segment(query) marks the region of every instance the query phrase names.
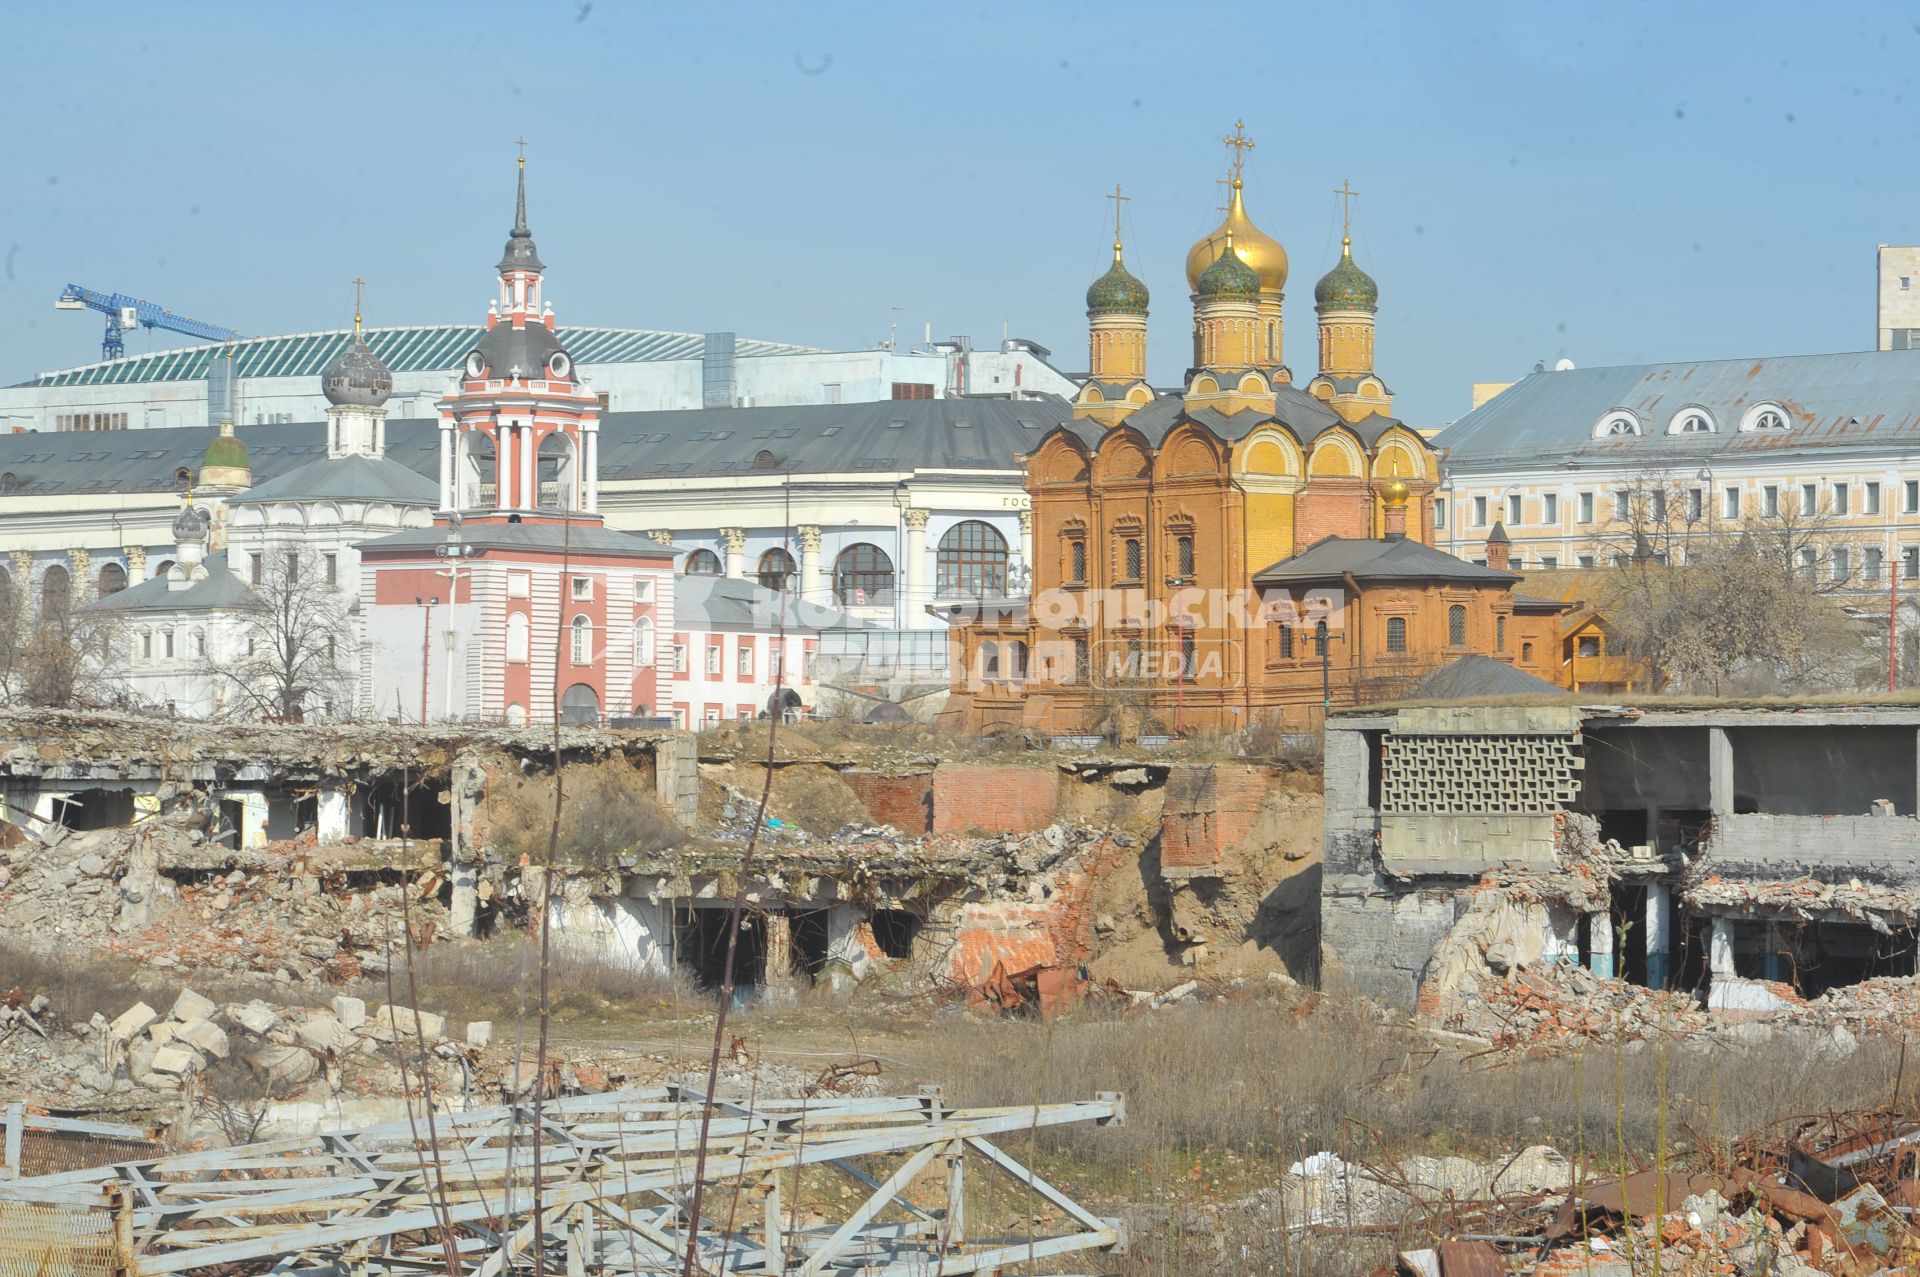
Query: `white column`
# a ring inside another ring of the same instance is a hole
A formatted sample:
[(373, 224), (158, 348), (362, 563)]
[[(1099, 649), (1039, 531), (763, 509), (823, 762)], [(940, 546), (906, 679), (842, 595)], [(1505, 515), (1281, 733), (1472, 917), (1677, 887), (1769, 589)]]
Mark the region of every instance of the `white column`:
[(739, 528), (721, 528), (719, 530), (725, 544), (725, 573), (729, 578), (740, 579), (745, 576), (744, 559), (746, 532)]
[(598, 504), (598, 428), (588, 430), (585, 434), (585, 471), (584, 476), (585, 510), (590, 513), (597, 512)]
[(911, 618), (932, 599), (926, 571), (926, 530), (929, 512), (921, 509), (908, 509), (903, 512), (905, 534), (903, 576), (905, 615)]
[(1734, 977), (1735, 971), (1732, 926), (1731, 920), (1724, 917), (1716, 917), (1711, 920), (1709, 948), (1709, 969), (1713, 981)]
[(1615, 973), (1614, 940), (1609, 911), (1602, 910), (1589, 914), (1589, 968), (1594, 974), (1611, 978)]
[(537, 508), (536, 466), (535, 461), (537, 446), (531, 422), (530, 420), (519, 427), (519, 461), (521, 475), (520, 508), (530, 510)]
[(327, 845), (343, 841), (349, 834), (349, 801), (347, 793), (341, 790), (324, 789), (319, 792), (317, 804), (316, 837), (318, 844)]
[(443, 421), (440, 428), (440, 508), (446, 510), (457, 509), (454, 436), (452, 423)]
[(266, 796), (258, 792), (247, 792), (236, 795), (228, 793), (228, 799), (237, 798), (242, 802), (242, 816), (239, 834), (239, 846), (244, 849), (264, 847), (268, 841), (269, 808)]
[(1660, 883), (1649, 883), (1647, 890), (1645, 929), (1647, 953), (1647, 982), (1649, 987), (1658, 990), (1666, 988), (1671, 977), (1670, 960), (1672, 943), (1671, 930), (1671, 886)]
[(511, 426), (501, 424), (496, 431), (496, 508), (502, 510), (510, 508), (511, 493), (515, 471), (513, 464), (515, 432)]
[(800, 599), (819, 604), (827, 603), (821, 587), (820, 572), (821, 528), (813, 525), (801, 525), (795, 528), (801, 547), (800, 576)]

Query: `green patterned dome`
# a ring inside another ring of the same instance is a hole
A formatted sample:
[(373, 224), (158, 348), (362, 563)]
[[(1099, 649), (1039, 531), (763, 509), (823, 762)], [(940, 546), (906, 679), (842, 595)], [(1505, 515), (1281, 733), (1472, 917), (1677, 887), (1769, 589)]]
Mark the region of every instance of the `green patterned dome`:
[(244, 444), (232, 434), (224, 431), (210, 442), (202, 456), (202, 468), (220, 468), (249, 469), (250, 465), (249, 454)]
[(1149, 293), (1143, 282), (1129, 272), (1124, 266), (1117, 243), (1111, 269), (1092, 284), (1086, 294), (1088, 312), (1121, 313), (1145, 315), (1148, 311)]
[(1322, 309), (1373, 311), (1377, 309), (1379, 291), (1377, 283), (1353, 262), (1349, 245), (1343, 245), (1343, 254), (1337, 265), (1317, 282), (1314, 293), (1317, 308)]
[(1257, 300), (1260, 289), (1260, 276), (1235, 253), (1230, 239), (1224, 244), (1221, 254), (1200, 276), (1196, 284), (1196, 294), (1201, 298), (1215, 298)]

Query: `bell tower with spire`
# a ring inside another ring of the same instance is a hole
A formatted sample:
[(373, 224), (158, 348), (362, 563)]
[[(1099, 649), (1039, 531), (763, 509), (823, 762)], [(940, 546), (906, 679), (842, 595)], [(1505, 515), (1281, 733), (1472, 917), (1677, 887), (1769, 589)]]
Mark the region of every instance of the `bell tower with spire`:
[(516, 522), (586, 517), (598, 520), (598, 398), (584, 383), (558, 337), (553, 309), (542, 297), (543, 267), (527, 221), (524, 149), (520, 155), (514, 224), (498, 267), (498, 297), (490, 304), (484, 333), (465, 358), (451, 393), (441, 401), (440, 506), (469, 518), (494, 518)]

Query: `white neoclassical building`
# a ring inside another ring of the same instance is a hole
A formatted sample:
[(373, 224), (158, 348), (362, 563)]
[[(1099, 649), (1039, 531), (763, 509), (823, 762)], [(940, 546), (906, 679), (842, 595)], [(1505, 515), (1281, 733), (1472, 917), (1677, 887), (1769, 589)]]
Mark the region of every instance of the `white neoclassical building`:
[(1901, 580), (1920, 580), (1920, 349), (1537, 371), (1474, 408), (1436, 438), (1445, 455), (1442, 489), (1435, 502), (1436, 544), (1466, 558), (1477, 556), (1497, 524), (1510, 537), (1509, 564), (1515, 571), (1603, 566), (1619, 551), (1624, 504), (1637, 488), (1656, 488), (1675, 503), (1670, 522), (1707, 531), (1772, 518), (1809, 521), (1821, 546), (1809, 568), (1861, 589), (1886, 588), (1886, 564), (1899, 563)]

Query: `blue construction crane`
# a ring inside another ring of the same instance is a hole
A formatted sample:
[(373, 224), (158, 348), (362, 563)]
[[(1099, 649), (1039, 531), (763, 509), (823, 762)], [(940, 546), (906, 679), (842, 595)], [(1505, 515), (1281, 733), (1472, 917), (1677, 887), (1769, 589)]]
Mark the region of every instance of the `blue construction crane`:
[(69, 310), (91, 309), (107, 316), (102, 345), (102, 359), (109, 360), (125, 357), (123, 331), (137, 326), (162, 329), (212, 341), (238, 340), (242, 335), (237, 331), (176, 314), (156, 304), (119, 293), (107, 294), (69, 283), (55, 303), (56, 309)]

